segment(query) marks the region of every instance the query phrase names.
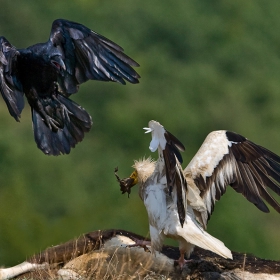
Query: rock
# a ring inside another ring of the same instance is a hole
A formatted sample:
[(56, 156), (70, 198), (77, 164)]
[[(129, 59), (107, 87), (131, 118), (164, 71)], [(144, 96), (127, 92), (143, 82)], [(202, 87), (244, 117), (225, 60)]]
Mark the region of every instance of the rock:
[(191, 257), (192, 261), (187, 264), (182, 271), (173, 261), (179, 258), (179, 252), (178, 248), (170, 246), (164, 246), (161, 252), (156, 252), (156, 255), (150, 253), (139, 247), (127, 247), (135, 243), (135, 239), (145, 240), (145, 238), (136, 234), (122, 230), (105, 230), (91, 232), (57, 246), (51, 247), (42, 252), (31, 257), (21, 264), (10, 268), (0, 269), (0, 279), (8, 279), (12, 278), (19, 279), (57, 279), (57, 276), (64, 280), (85, 279), (114, 279), (123, 280), (127, 279), (164, 280), (170, 279), (201, 280), (215, 280), (213, 279), (230, 280), (250, 279), (273, 280), (280, 279), (280, 262), (260, 259), (249, 255), (237, 253), (233, 253), (233, 260), (229, 260), (222, 258), (211, 252), (196, 247)]

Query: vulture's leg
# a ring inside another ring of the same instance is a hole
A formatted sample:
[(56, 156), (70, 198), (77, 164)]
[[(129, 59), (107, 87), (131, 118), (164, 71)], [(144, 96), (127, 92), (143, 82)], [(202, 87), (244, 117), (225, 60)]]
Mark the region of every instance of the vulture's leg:
[(180, 249), (180, 255), (179, 259), (174, 262), (176, 263), (181, 267), (179, 268), (183, 269), (184, 265), (190, 262), (192, 262), (192, 260), (191, 259), (187, 260), (185, 258), (185, 251), (186, 253), (185, 249)]

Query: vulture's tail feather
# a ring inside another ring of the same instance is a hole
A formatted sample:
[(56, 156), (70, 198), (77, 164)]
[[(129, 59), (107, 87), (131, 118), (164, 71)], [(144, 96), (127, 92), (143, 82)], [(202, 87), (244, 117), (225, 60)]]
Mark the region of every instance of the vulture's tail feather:
[(185, 222), (184, 227), (179, 230), (178, 234), (181, 236), (188, 242), (195, 245), (207, 250), (211, 251), (225, 258), (232, 259), (232, 254), (230, 250), (225, 246), (223, 242), (212, 236), (205, 231), (192, 219), (188, 216), (187, 217), (187, 222)]

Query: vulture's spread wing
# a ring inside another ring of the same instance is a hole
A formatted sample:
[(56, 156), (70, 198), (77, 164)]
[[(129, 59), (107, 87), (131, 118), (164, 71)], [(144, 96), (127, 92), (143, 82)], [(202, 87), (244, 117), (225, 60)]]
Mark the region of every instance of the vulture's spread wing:
[(61, 52), (66, 68), (62, 73), (60, 80), (60, 86), (65, 93), (71, 94), (77, 92), (78, 88), (78, 85), (90, 79), (94, 80), (118, 82), (124, 84), (126, 80), (132, 83), (139, 83), (138, 78), (141, 78), (132, 67), (139, 66), (139, 64), (123, 53), (123, 49), (113, 42), (80, 24), (66, 20), (58, 19), (53, 22), (49, 42)]
[(263, 200), (266, 200), (276, 211), (280, 213), (280, 204), (267, 192), (268, 187), (280, 196), (280, 157), (265, 148), (255, 144), (239, 134), (227, 131), (216, 131), (209, 134), (199, 150), (184, 171), (186, 177), (192, 179), (201, 192), (201, 196), (206, 204), (207, 210), (203, 215), (203, 223), (206, 225), (214, 208), (215, 202), (220, 199), (225, 192), (228, 185), (234, 188), (237, 192), (241, 193), (251, 202), (263, 212), (270, 212)]

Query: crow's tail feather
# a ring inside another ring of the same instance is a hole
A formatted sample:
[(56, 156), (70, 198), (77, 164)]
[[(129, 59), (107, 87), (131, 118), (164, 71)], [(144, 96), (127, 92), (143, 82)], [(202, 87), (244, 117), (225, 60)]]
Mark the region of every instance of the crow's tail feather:
[(54, 129), (49, 126), (44, 118), (35, 108), (32, 108), (32, 116), (34, 135), (38, 148), (48, 155), (52, 155), (69, 154), (71, 149), (74, 148), (77, 143), (82, 141), (84, 137), (84, 133), (90, 130), (92, 123), (91, 117), (83, 108), (73, 101), (68, 98), (61, 95), (58, 95), (54, 103), (49, 99), (46, 105), (46, 101), (42, 102), (44, 103), (45, 112), (50, 118), (58, 123), (58, 129)]

